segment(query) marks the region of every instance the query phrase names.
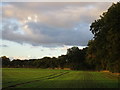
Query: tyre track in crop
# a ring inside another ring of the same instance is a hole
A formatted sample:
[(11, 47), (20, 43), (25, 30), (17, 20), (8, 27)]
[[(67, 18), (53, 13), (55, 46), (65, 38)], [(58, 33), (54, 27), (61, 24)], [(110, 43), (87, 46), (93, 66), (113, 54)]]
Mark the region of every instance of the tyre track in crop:
[[(56, 73), (46, 76), (41, 77), (38, 79), (43, 78), (49, 77), (55, 75), (56, 75)], [(13, 81), (11, 82), (6, 82), (2, 84), (5, 84), (15, 82)], [(57, 72), (57, 74), (58, 74), (58, 73)], [(35, 81), (35, 80), (34, 79), (34, 81)]]
[(84, 81), (83, 88), (90, 88), (98, 86), (99, 85), (96, 85), (93, 74), (89, 72), (84, 72), (83, 81), (84, 79), (83, 83)]
[[(43, 77), (42, 76), (39, 80), (35, 80), (26, 82), (20, 83), (6, 87), (2, 88), (3, 89), (14, 88), (18, 86), (26, 84), (40, 81), (48, 79), (52, 79), (66, 74), (70, 72), (61, 72), (63, 73), (59, 72), (61, 73), (56, 73)], [(42, 78), (42, 79), (41, 80), (41, 78)]]
[(109, 78), (103, 73), (95, 74), (94, 72), (94, 76), (96, 80), (95, 81), (99, 86), (101, 88), (109, 88), (109, 84), (112, 80), (113, 82), (113, 80)]
[(118, 80), (119, 77), (117, 76), (115, 76), (110, 73), (101, 73), (105, 76), (104, 77), (111, 79), (109, 80)]
[(108, 87), (103, 84), (104, 83), (99, 83), (98, 79), (97, 81), (93, 73), (89, 72), (85, 72), (84, 75), (84, 89), (85, 87), (90, 88), (98, 88), (102, 87), (106, 88)]

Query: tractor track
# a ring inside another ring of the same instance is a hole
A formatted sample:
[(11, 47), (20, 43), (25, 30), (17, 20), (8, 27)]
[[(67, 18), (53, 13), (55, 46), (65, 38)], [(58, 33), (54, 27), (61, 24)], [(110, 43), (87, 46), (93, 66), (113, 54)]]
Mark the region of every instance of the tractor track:
[(40, 81), (48, 79), (52, 79), (63, 75), (68, 73), (70, 72), (63, 72), (65, 73), (61, 72), (63, 73), (55, 73), (44, 77), (40, 77), (44, 79), (30, 81), (26, 82), (20, 83), (6, 87), (2, 88), (2, 90), (4, 89), (5, 90), (5, 89), (14, 88), (18, 86), (26, 84)]

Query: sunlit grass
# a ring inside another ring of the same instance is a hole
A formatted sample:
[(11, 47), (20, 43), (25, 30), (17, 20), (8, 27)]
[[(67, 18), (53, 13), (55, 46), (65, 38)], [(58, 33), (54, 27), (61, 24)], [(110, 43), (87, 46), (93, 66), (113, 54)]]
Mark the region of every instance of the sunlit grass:
[(118, 88), (118, 77), (109, 73), (98, 72), (86, 71), (80, 71), (62, 70), (44, 69), (21, 68), (3, 68), (3, 88), (12, 88), (10, 87), (17, 88)]

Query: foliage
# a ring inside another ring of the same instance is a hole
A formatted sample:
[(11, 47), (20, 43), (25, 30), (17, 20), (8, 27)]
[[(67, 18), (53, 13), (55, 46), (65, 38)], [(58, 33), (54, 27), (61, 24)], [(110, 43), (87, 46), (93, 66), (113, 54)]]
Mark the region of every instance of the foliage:
[(0, 62), (2, 59), (2, 66), (5, 67), (9, 67), (10, 65), (10, 59), (5, 56), (4, 56), (0, 58)]
[(113, 72), (120, 72), (120, 68), (118, 68), (120, 61), (120, 55), (119, 57), (120, 51), (120, 23), (119, 19), (120, 21), (120, 2), (116, 3), (118, 4), (113, 4), (108, 10), (107, 12), (103, 13), (103, 15), (99, 17), (101, 18), (97, 20), (96, 20), (92, 23), (90, 27), (90, 31), (94, 34), (94, 39), (89, 42), (88, 44), (89, 48), (88, 49), (87, 56), (88, 62), (89, 62), (93, 65), (95, 65), (96, 69), (99, 70), (109, 70)]

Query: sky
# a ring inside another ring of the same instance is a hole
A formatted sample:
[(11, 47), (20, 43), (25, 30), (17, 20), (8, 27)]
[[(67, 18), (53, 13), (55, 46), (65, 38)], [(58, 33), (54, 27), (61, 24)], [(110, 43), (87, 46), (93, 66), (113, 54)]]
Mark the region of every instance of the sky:
[(12, 59), (22, 59), (41, 58), (47, 56), (52, 57), (56, 57), (66, 53), (68, 48), (71, 48), (72, 46), (76, 46), (80, 48), (81, 49), (87, 46), (88, 41), (94, 37), (90, 31), (90, 26), (93, 21), (99, 18), (102, 13), (107, 11), (107, 9), (113, 4), (110, 2), (59, 2), (7, 2), (5, 3), (1, 3), (0, 6), (0, 16), (1, 16), (0, 20), (2, 21), (0, 25), (0, 47), (1, 47), (0, 51), (0, 55), (3, 56), (7, 56)]

